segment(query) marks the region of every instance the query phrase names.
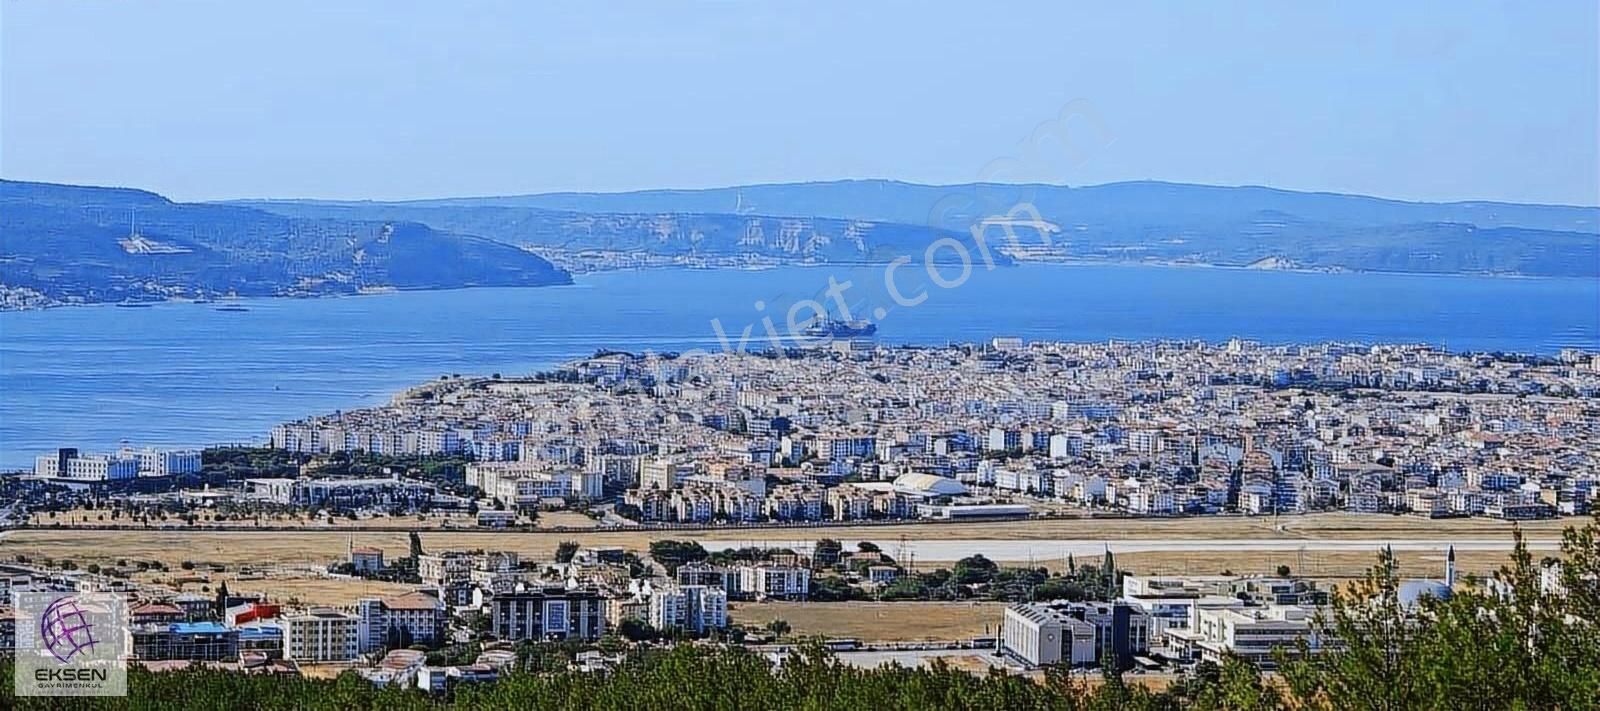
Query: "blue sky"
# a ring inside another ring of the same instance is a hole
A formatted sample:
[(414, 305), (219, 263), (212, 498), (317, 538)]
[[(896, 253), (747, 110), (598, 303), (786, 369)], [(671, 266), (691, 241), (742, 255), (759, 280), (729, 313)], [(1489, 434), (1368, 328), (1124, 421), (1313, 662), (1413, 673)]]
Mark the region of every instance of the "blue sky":
[[(1411, 199), (1479, 199), (1596, 204), (1600, 190), (1597, 4), (1591, 0), (1537, 2), (1097, 3), (604, 3), (206, 2), (64, 2), (0, 0), (0, 174), (8, 178), (145, 187), (185, 200), (242, 197), (401, 198), (667, 187), (871, 177), (945, 183), (987, 178), (1081, 184), (1145, 178), (1364, 193)], [(1027, 152), (1021, 141), (1063, 109), (1098, 117), (1101, 132), (1078, 120), (1074, 153), (1051, 143)]]

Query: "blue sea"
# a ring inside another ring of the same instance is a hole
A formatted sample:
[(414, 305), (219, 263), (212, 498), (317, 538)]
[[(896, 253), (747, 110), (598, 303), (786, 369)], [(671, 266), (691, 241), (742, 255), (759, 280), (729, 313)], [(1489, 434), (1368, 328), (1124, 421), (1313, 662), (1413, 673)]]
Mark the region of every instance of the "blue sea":
[[(960, 284), (941, 289), (915, 264), (899, 269), (894, 280), (903, 302), (925, 296), (916, 306), (897, 305), (885, 288), (884, 267), (781, 268), (766, 270), (649, 270), (581, 275), (571, 287), (406, 292), (345, 298), (243, 300), (243, 312), (218, 311), (219, 304), (169, 303), (146, 308), (91, 306), (0, 314), (0, 468), (29, 467), (33, 456), (64, 445), (98, 452), (121, 444), (173, 446), (261, 440), (274, 423), (301, 416), (382, 403), (397, 389), (445, 374), (526, 374), (602, 348), (665, 351), (722, 347), (713, 318), (735, 346), (748, 327), (747, 348), (765, 347), (767, 317), (783, 333), (790, 306), (808, 298), (878, 322), (881, 342), (923, 344), (986, 340), (997, 335), (1084, 341), (1178, 338), (1222, 341), (1236, 336), (1271, 343), (1338, 341), (1431, 343), (1454, 349), (1552, 353), (1564, 347), (1600, 348), (1600, 281), (1388, 274), (1334, 274), (1140, 266), (1034, 265), (987, 270), (980, 263)], [(940, 275), (947, 285), (961, 278), (958, 267), (949, 264)], [(794, 314), (802, 322), (813, 314), (804, 304)], [(849, 286), (828, 296), (829, 280)]]

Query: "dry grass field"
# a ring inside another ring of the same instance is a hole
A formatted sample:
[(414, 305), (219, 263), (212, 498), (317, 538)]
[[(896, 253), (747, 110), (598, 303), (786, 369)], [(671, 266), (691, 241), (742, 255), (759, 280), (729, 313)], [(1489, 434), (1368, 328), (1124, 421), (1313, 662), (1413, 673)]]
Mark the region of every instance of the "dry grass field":
[[(575, 540), (590, 546), (620, 546), (639, 551), (656, 539), (687, 539), (755, 544), (813, 540), (824, 537), (848, 540), (874, 540), (891, 553), (897, 540), (1025, 540), (1076, 539), (1085, 541), (1239, 539), (1261, 540), (1450, 539), (1511, 539), (1511, 524), (1485, 519), (1428, 520), (1408, 517), (1328, 514), (1278, 519), (1230, 517), (1169, 519), (1074, 519), (862, 527), (645, 531), (530, 532), (496, 533), (419, 529), (426, 549), (508, 549), (529, 557), (549, 557), (562, 540)], [(38, 557), (69, 558), (79, 563), (131, 560), (160, 560), (174, 566), (186, 560), (231, 565), (303, 564), (322, 565), (343, 557), (349, 545), (382, 547), (392, 556), (405, 554), (407, 533), (347, 530), (249, 531), (161, 530), (112, 531), (35, 529), (0, 533), (0, 560), (20, 554)], [(1175, 572), (1208, 570), (1216, 559), (1237, 572), (1250, 566), (1225, 562), (1235, 560), (1299, 566), (1296, 552), (1230, 554), (1224, 557), (1199, 553), (1171, 555), (1126, 553), (1126, 565), (1143, 558), (1152, 569)], [(1521, 527), (1531, 540), (1558, 540), (1561, 529), (1577, 521), (1532, 521)], [(1306, 555), (1330, 566), (1337, 564), (1340, 554), (1325, 552)]]
[(308, 573), (299, 576), (250, 577), (243, 579), (227, 574), (213, 574), (206, 576), (208, 582), (165, 586), (180, 591), (207, 594), (225, 581), (230, 591), (265, 594), (271, 600), (291, 605), (315, 605), (344, 606), (366, 597), (389, 597), (409, 592), (414, 586), (386, 582), (315, 577)]
[[(617, 546), (641, 551), (653, 540), (677, 538), (755, 545), (829, 538), (876, 541), (892, 554), (899, 539), (997, 541), (1070, 539), (1094, 541), (1234, 539), (1265, 540), (1510, 539), (1512, 525), (1485, 519), (1428, 520), (1408, 517), (1326, 514), (1278, 519), (1230, 517), (1171, 519), (1075, 519), (891, 526), (673, 531), (619, 531), (483, 533), (419, 527), (426, 550), (466, 549), (511, 550), (529, 558), (550, 558), (560, 542), (571, 539), (590, 546)], [(220, 581), (248, 566), (263, 569), (295, 568), (274, 579), (238, 581), (239, 587), (319, 603), (336, 604), (383, 591), (365, 587), (373, 584), (329, 579), (309, 571), (343, 558), (349, 545), (380, 547), (392, 557), (407, 553), (407, 533), (348, 530), (255, 531), (160, 530), (140, 531), (102, 531), (61, 529), (0, 532), (0, 561), (19, 555), (105, 565), (123, 561), (160, 560), (177, 573), (183, 561), (195, 562), (198, 573)], [(1138, 573), (1271, 573), (1284, 564), (1297, 574), (1334, 579), (1360, 576), (1375, 561), (1371, 551), (1281, 551), (1160, 551), (1118, 553), (1118, 567)], [(1398, 555), (1403, 576), (1441, 576), (1442, 554), (1431, 551), (1401, 551)], [(1506, 561), (1505, 553), (1494, 551), (1458, 551), (1461, 573), (1490, 574)], [(1531, 540), (1547, 542), (1558, 539), (1561, 529), (1577, 521), (1533, 521), (1521, 527)], [(546, 513), (542, 522), (548, 525), (593, 525), (589, 518), (573, 513)], [(916, 560), (919, 570), (949, 565), (951, 561)], [(1065, 559), (1038, 559), (1034, 564), (1060, 569)], [(202, 573), (212, 562), (226, 567), (222, 573)], [(823, 614), (828, 608), (816, 608), (811, 614)]]
[[(1292, 574), (1326, 580), (1344, 580), (1361, 577), (1377, 560), (1375, 552), (1359, 551), (1321, 551), (1299, 554), (1293, 551), (1201, 552), (1144, 552), (1115, 554), (1118, 568), (1137, 574), (1180, 575), (1257, 574), (1274, 574), (1280, 566), (1288, 566)], [(1397, 551), (1396, 557), (1401, 577), (1443, 577), (1444, 553), (1428, 551)], [(1508, 554), (1500, 551), (1457, 551), (1457, 567), (1460, 575), (1490, 576), (1508, 561)], [(919, 560), (914, 567), (923, 571), (951, 567), (954, 561)], [(1065, 559), (1036, 560), (1035, 565), (1057, 571), (1066, 569)], [(1074, 561), (1079, 565), (1097, 565), (1102, 561), (1098, 556), (1080, 557)]]
[(834, 603), (810, 602), (767, 602), (763, 603), (731, 603), (729, 617), (736, 623), (761, 626), (774, 619), (783, 619), (790, 625), (794, 636), (820, 636), (832, 638), (856, 638), (866, 641), (904, 641), (965, 639), (994, 633), (1002, 620), (1004, 604), (991, 602), (898, 602), (886, 603), (864, 602)]

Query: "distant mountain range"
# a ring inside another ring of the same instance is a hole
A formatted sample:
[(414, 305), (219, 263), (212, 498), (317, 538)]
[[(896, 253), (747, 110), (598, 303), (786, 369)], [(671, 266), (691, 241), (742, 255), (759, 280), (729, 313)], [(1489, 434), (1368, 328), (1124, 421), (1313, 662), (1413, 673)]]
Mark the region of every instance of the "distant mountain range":
[(420, 223), (378, 219), (294, 218), (237, 205), (175, 203), (153, 193), (138, 190), (0, 181), (0, 288), (6, 306), (157, 300), (178, 297), (317, 295), (377, 289), (419, 289), (476, 286), (530, 286), (570, 283), (570, 275), (526, 250), (481, 237), (446, 233)]
[[(934, 186), (879, 180), (861, 180), (693, 190), (661, 190), (621, 193), (570, 193), (392, 202), (278, 200), (234, 202), (285, 215), (355, 219), (401, 219), (512, 243), (570, 249), (634, 249), (668, 253), (694, 249), (836, 259), (881, 260), (902, 254), (920, 259), (922, 247), (939, 235), (966, 235), (970, 225), (998, 216), (1030, 214), (1013, 210), (1024, 202), (1049, 224), (1050, 244), (1028, 227), (1013, 230), (1025, 249), (1012, 254), (1028, 259), (1217, 264), (1269, 268), (1600, 277), (1600, 208), (1487, 202), (1423, 203), (1342, 194), (1298, 192), (1259, 187), (1224, 187), (1156, 182), (1133, 182), (1084, 187), (994, 184)], [(986, 233), (991, 244), (1003, 245), (1003, 233), (992, 225)]]
[[(902, 255), (922, 262), (931, 243), (948, 237), (975, 254), (971, 225), (981, 224), (993, 260), (1021, 260), (1217, 264), (1257, 268), (1600, 277), (1600, 208), (1484, 202), (1418, 203), (1351, 195), (1151, 182), (1082, 186), (979, 184), (935, 186), (876, 180), (620, 193), (569, 193), (396, 202), (283, 200), (177, 203), (141, 190), (0, 181), (0, 306), (238, 295), (311, 295), (388, 288), (411, 289), (568, 283), (570, 275), (550, 261), (578, 268), (607, 268), (645, 263), (705, 266), (886, 262)], [(1003, 224), (1020, 222), (1015, 245), (1005, 239)], [(936, 251), (941, 262), (958, 258), (954, 249)]]
[[(767, 216), (744, 214), (676, 211), (648, 212), (574, 211), (498, 205), (486, 197), (483, 204), (458, 206), (405, 203), (344, 203), (288, 201), (248, 201), (233, 203), (297, 218), (338, 219), (388, 219), (420, 222), (447, 231), (480, 235), (511, 244), (565, 252), (595, 251), (716, 260), (742, 257), (780, 263), (841, 263), (886, 262), (904, 254), (920, 257), (927, 245), (945, 236), (974, 248), (972, 237), (965, 232), (908, 224), (857, 219), (809, 216)], [(935, 254), (937, 261), (960, 259), (953, 252)]]

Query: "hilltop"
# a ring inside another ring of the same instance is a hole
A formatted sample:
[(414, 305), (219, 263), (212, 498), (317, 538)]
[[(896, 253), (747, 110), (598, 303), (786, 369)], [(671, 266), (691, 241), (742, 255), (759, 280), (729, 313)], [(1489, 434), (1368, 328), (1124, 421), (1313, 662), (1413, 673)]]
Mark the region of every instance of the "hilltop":
[[(1600, 276), (1600, 208), (1477, 201), (1439, 203), (1411, 202), (1348, 194), (1300, 192), (1253, 186), (1231, 187), (1143, 181), (1080, 187), (1039, 184), (924, 185), (884, 180), (850, 180), (687, 190), (656, 190), (616, 193), (559, 193), (396, 202), (284, 200), (236, 202), (285, 215), (409, 220), (515, 243), (574, 249), (620, 247), (657, 251), (683, 248), (682, 241), (701, 234), (714, 244), (749, 250), (735, 238), (754, 232), (769, 240), (773, 235), (824, 236), (836, 241), (827, 256), (839, 258), (838, 236), (848, 225), (870, 225), (872, 235), (858, 254), (874, 258), (894, 250), (912, 257), (937, 234), (966, 234), (970, 225), (1026, 202), (1055, 230), (1049, 247), (1016, 254), (1031, 259), (1220, 264), (1244, 266), (1267, 258), (1309, 269), (1556, 276)], [(1027, 230), (1017, 231), (1024, 242), (1037, 235)]]
[(420, 289), (477, 286), (534, 286), (569, 283), (571, 276), (533, 253), (484, 238), (444, 232), (420, 223), (377, 219), (293, 218), (243, 206), (177, 203), (143, 190), (0, 181), (0, 283), (9, 306), (156, 300), (175, 297), (318, 295), (377, 289)]

